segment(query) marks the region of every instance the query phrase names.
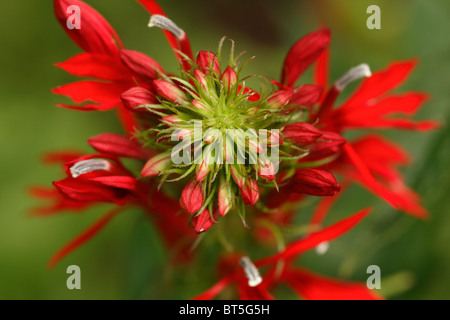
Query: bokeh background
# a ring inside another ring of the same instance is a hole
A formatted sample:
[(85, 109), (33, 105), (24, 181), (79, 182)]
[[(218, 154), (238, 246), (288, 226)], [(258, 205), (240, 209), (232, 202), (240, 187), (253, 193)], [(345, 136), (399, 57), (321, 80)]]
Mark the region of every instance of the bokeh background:
[[(203, 265), (180, 272), (177, 268), (166, 265), (166, 253), (152, 225), (139, 210), (130, 210), (117, 217), (97, 237), (62, 261), (56, 268), (50, 270), (45, 267), (52, 254), (99, 217), (108, 208), (101, 206), (81, 214), (66, 213), (44, 218), (31, 217), (28, 210), (40, 202), (30, 197), (27, 190), (31, 185), (48, 185), (62, 176), (59, 168), (44, 166), (40, 160), (47, 151), (72, 149), (89, 151), (85, 139), (103, 132), (120, 132), (121, 128), (113, 112), (82, 113), (53, 107), (64, 99), (51, 95), (50, 88), (73, 81), (73, 77), (54, 67), (53, 63), (62, 61), (81, 51), (68, 38), (54, 18), (52, 1), (25, 0), (20, 2), (0, 1), (0, 40), (0, 102), (0, 299), (136, 299), (189, 298), (207, 288), (214, 280), (214, 264)], [(205, 49), (215, 50), (221, 37), (225, 34), (236, 41), (238, 51), (247, 50), (247, 57), (256, 56), (246, 71), (276, 78), (280, 76), (282, 62), (289, 47), (303, 35), (325, 24), (332, 30), (331, 59), (331, 80), (336, 79), (352, 66), (366, 61), (375, 70), (386, 67), (390, 61), (418, 57), (421, 63), (400, 91), (415, 90), (428, 92), (432, 97), (415, 118), (439, 120), (446, 124), (450, 118), (450, 2), (445, 0), (382, 0), (249, 1), (227, 0), (161, 0), (160, 3), (172, 19), (189, 34), (194, 51)], [(374, 211), (366, 221), (341, 239), (333, 243), (325, 257), (319, 256), (313, 251), (302, 257), (301, 263), (320, 273), (352, 280), (366, 281), (366, 267), (375, 263), (382, 268), (382, 294), (391, 299), (450, 299), (450, 200), (450, 127), (445, 126), (440, 130), (429, 133), (387, 131), (383, 132), (405, 147), (412, 155), (412, 166), (403, 170), (407, 182), (423, 196), (425, 206), (431, 211), (431, 218), (426, 222), (394, 211), (378, 199), (357, 187), (352, 187), (337, 205), (329, 222), (369, 205), (374, 206)], [(136, 1), (88, 0), (115, 28), (128, 48), (144, 52), (158, 61), (168, 71), (177, 72), (177, 64), (161, 32), (146, 27), (149, 17)], [(366, 7), (375, 3), (381, 7), (382, 30), (366, 29)], [(66, 286), (66, 268), (73, 263), (81, 267), (82, 289), (70, 291)], [(301, 81), (308, 82), (309, 73)]]

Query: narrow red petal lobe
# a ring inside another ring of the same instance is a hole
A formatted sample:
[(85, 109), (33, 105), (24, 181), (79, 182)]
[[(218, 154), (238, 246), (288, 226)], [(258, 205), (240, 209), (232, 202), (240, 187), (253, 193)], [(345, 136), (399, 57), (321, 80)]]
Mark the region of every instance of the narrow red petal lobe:
[(307, 300), (377, 300), (381, 299), (380, 297), (370, 290), (369, 290), (365, 284), (354, 282), (347, 282), (318, 275), (303, 269), (299, 269), (297, 270), (286, 270), (283, 275), (283, 278), (286, 282), (299, 296)]
[(58, 67), (73, 75), (83, 77), (115, 81), (131, 81), (131, 73), (120, 61), (117, 57), (99, 54), (89, 53), (81, 53), (63, 62), (54, 64)]
[(281, 83), (291, 88), (297, 80), (302, 74), (319, 56), (328, 46), (330, 41), (330, 31), (327, 29), (323, 29), (309, 34), (303, 37), (292, 46), (287, 55), (284, 62), (281, 79)]
[(344, 234), (361, 221), (371, 210), (369, 207), (324, 229), (320, 231), (312, 233), (306, 237), (292, 243), (286, 247), (284, 251), (266, 258), (259, 260), (254, 264), (258, 267), (274, 263), (278, 261), (293, 258), (306, 251), (316, 247), (316, 246), (325, 241), (330, 241)]
[(409, 61), (392, 63), (387, 69), (373, 73), (371, 77), (365, 79), (359, 88), (345, 104), (349, 106), (361, 106), (365, 105), (367, 101), (379, 97), (395, 88), (401, 84), (406, 80), (416, 64), (416, 61), (412, 60)]
[(89, 101), (98, 103), (119, 102), (120, 104), (120, 97), (121, 93), (130, 88), (130, 85), (125, 83), (110, 83), (86, 80), (63, 85), (52, 90), (53, 93), (63, 95), (71, 98), (76, 103), (81, 103)]
[(108, 222), (118, 214), (121, 210), (121, 208), (115, 208), (100, 219), (85, 231), (65, 246), (52, 256), (48, 263), (48, 268), (53, 268), (59, 261), (89, 240), (95, 236), (100, 231), (105, 227)]
[(123, 136), (117, 134), (111, 133), (104, 133), (97, 136), (88, 139), (88, 142), (96, 151), (119, 157), (123, 157), (141, 159), (148, 159), (148, 153), (144, 150), (141, 147), (137, 142)]
[[(76, 44), (85, 51), (91, 53), (102, 54), (112, 56), (117, 56), (119, 52), (119, 48), (123, 46), (121, 41), (118, 35), (105, 19), (95, 10), (90, 6), (83, 2), (78, 0), (54, 0), (54, 4), (55, 14), (59, 22), (63, 28)], [(67, 26), (68, 21), (74, 22), (72, 15), (76, 14), (76, 13), (71, 6), (77, 6), (79, 9), (79, 16), (81, 20), (80, 29), (69, 29)]]

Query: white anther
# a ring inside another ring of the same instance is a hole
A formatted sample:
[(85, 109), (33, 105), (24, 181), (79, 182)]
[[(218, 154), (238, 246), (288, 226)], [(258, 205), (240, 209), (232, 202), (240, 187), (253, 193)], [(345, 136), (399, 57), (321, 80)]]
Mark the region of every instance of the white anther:
[(159, 28), (170, 32), (176, 37), (181, 40), (181, 39), (185, 37), (185, 32), (174, 23), (173, 21), (166, 17), (161, 15), (152, 15), (149, 22), (148, 27), (155, 27), (155, 26)]
[(370, 68), (367, 64), (361, 64), (357, 66), (352, 68), (338, 80), (334, 84), (337, 90), (339, 91), (343, 91), (346, 87), (348, 85), (351, 83), (364, 77), (371, 77), (372, 74)]
[(111, 165), (107, 160), (101, 159), (88, 159), (90, 160), (86, 160), (80, 161), (76, 163), (70, 168), (70, 172), (73, 178), (76, 178), (81, 175), (84, 174), (95, 171), (105, 170), (106, 171), (110, 169)]
[(323, 255), (328, 251), (329, 247), (329, 242), (327, 241), (323, 241), (325, 242), (322, 242), (318, 245), (317, 245), (315, 249), (318, 255)]
[(245, 256), (240, 259), (239, 263), (243, 268), (246, 275), (248, 279), (248, 285), (251, 287), (255, 287), (259, 285), (262, 281), (262, 279), (260, 275), (258, 270), (249, 257)]

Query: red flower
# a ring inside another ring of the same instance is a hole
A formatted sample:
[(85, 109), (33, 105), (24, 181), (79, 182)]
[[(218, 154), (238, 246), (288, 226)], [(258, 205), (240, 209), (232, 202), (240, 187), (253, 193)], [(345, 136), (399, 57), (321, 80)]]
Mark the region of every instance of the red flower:
[[(389, 93), (405, 81), (416, 64), (415, 60), (392, 63), (387, 69), (371, 74), (367, 65), (361, 65), (352, 69), (332, 86), (322, 100), (317, 117), (320, 126), (323, 130), (340, 134), (345, 130), (364, 128), (386, 128), (409, 129), (422, 131), (436, 128), (439, 124), (434, 121), (415, 121), (403, 118), (391, 118), (395, 114), (414, 115), (427, 98), (426, 93), (412, 92), (404, 94), (395, 94)], [(420, 204), (420, 197), (407, 187), (395, 166), (406, 163), (403, 151), (392, 143), (375, 136), (367, 136), (346, 144), (344, 148), (345, 154), (333, 163), (333, 167), (343, 173), (344, 177), (353, 181), (357, 181), (376, 194), (382, 197), (394, 207), (419, 217), (426, 217), (427, 211)], [(333, 108), (335, 102), (340, 92), (345, 88), (347, 84), (362, 77), (367, 77), (351, 97), (339, 107)], [(326, 51), (319, 60), (316, 71), (316, 82), (323, 85), (327, 82), (326, 68), (328, 64)], [(313, 147), (312, 153), (317, 157)], [(310, 160), (306, 157), (304, 161)]]
[(176, 257), (187, 256), (189, 247), (180, 247), (180, 243), (185, 243), (183, 239), (192, 238), (195, 234), (188, 228), (186, 220), (175, 215), (179, 208), (179, 202), (156, 191), (149, 191), (154, 183), (149, 181), (145, 182), (140, 181), (124, 167), (118, 157), (131, 158), (139, 160), (148, 158), (148, 151), (144, 150), (134, 141), (116, 134), (105, 133), (87, 140), (100, 154), (82, 156), (74, 152), (49, 154), (44, 161), (51, 163), (63, 163), (67, 177), (54, 183), (55, 189), (50, 190), (46, 188), (38, 187), (32, 188), (31, 193), (39, 198), (52, 200), (53, 204), (47, 207), (34, 208), (32, 213), (40, 215), (54, 214), (66, 210), (83, 210), (99, 202), (108, 202), (121, 206), (110, 211), (72, 241), (57, 252), (49, 261), (49, 267), (52, 267), (68, 254), (93, 237), (106, 226), (109, 221), (125, 208), (125, 204), (142, 206), (157, 225), (159, 231), (170, 248), (177, 248)]
[[(131, 112), (124, 107), (120, 98), (121, 94), (127, 90), (136, 86), (136, 82), (143, 88), (154, 91), (152, 81), (158, 78), (155, 70), (163, 71), (159, 64), (149, 57), (139, 52), (124, 49), (122, 42), (117, 34), (107, 21), (94, 9), (80, 0), (54, 0), (55, 14), (60, 24), (72, 39), (84, 52), (66, 61), (56, 65), (71, 74), (97, 80), (85, 80), (58, 87), (53, 90), (54, 93), (69, 96), (76, 104), (87, 103), (83, 105), (77, 105), (57, 104), (62, 107), (86, 111), (99, 110), (109, 110), (117, 107), (119, 116), (122, 121), (127, 133), (131, 134), (139, 125)], [(165, 33), (177, 56), (184, 61), (178, 51), (192, 57), (189, 41), (184, 33), (176, 36), (166, 30)], [(67, 21), (71, 14), (67, 9), (71, 5), (79, 6), (82, 13), (81, 18), (82, 28), (70, 30), (66, 26)], [(148, 0), (139, 1), (154, 15), (165, 16), (164, 12), (155, 1)], [(185, 62), (185, 67), (190, 67)]]
[[(241, 259), (242, 268), (237, 267), (237, 256), (235, 255), (230, 258), (231, 265), (236, 265), (225, 276), (209, 289), (193, 298), (199, 300), (212, 299), (225, 289), (230, 283), (236, 283), (241, 299), (274, 299), (269, 292), (270, 288), (280, 283), (284, 283), (290, 287), (301, 297), (305, 299), (350, 299), (354, 300), (363, 299), (380, 299), (378, 295), (370, 291), (365, 285), (357, 283), (340, 281), (317, 275), (303, 269), (292, 267), (290, 260), (326, 241), (331, 241), (347, 232), (358, 223), (369, 213), (370, 209), (365, 209), (320, 231), (315, 232), (304, 238), (292, 243), (279, 253), (259, 260), (254, 263), (249, 263), (247, 258)], [(253, 268), (271, 266), (261, 279), (258, 271)], [(281, 272), (276, 270), (278, 262), (283, 262)]]

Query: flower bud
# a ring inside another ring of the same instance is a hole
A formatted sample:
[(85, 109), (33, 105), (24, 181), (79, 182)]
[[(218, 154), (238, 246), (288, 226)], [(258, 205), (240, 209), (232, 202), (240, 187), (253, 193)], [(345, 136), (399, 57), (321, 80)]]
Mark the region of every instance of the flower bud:
[(134, 87), (122, 93), (121, 97), (120, 97), (123, 103), (126, 108), (132, 111), (136, 111), (144, 113), (148, 111), (144, 108), (138, 108), (139, 106), (148, 104), (151, 105), (155, 105), (159, 104), (158, 100), (157, 100), (152, 92), (147, 89), (140, 87)]
[(244, 186), (240, 188), (240, 193), (244, 203), (250, 205), (254, 205), (259, 199), (259, 189), (256, 181), (252, 179), (248, 179)]
[[(196, 216), (192, 219), (192, 222), (195, 232), (199, 234), (200, 233), (205, 232), (215, 224), (215, 222), (211, 217), (210, 213), (208, 209), (205, 209), (203, 212)], [(216, 220), (218, 218), (218, 214), (216, 210), (213, 218)]]
[(170, 154), (165, 153), (161, 153), (149, 159), (143, 168), (141, 172), (142, 177), (156, 176), (167, 169), (171, 161)]
[(182, 119), (177, 115), (172, 115), (164, 117), (161, 119), (164, 121), (166, 121), (170, 123), (176, 123), (182, 121)]
[(200, 69), (202, 71), (206, 74), (207, 74), (212, 71), (218, 76), (221, 74), (220, 67), (218, 59), (214, 53), (207, 51), (203, 51), (202, 49), (197, 56), (196, 62)]
[(205, 74), (201, 71), (197, 69), (195, 69), (194, 72), (194, 77), (202, 87), (205, 92), (209, 91), (208, 90), (207, 82)]
[(340, 135), (336, 133), (332, 132), (323, 131), (320, 138), (311, 148), (310, 154), (308, 156), (308, 160), (320, 159), (326, 157), (339, 153), (343, 146), (346, 142), (346, 139)]
[(234, 86), (235, 86), (238, 80), (238, 77), (235, 71), (232, 67), (228, 66), (223, 73), (221, 77), (222, 82), (224, 86), (228, 91)]
[(156, 69), (163, 71), (160, 65), (155, 61), (146, 55), (140, 52), (124, 49), (120, 49), (120, 57), (122, 61), (133, 73), (137, 75), (143, 80), (149, 82), (157, 78), (157, 74), (155, 70)]
[(203, 103), (198, 100), (195, 99), (191, 101), (191, 104), (196, 108), (200, 110), (198, 111), (204, 111), (211, 112)]
[(333, 196), (340, 191), (340, 187), (337, 182), (336, 178), (329, 172), (324, 170), (312, 169), (301, 169), (296, 172), (293, 178), (292, 189), (294, 192), (317, 196)]
[(318, 138), (322, 136), (322, 133), (312, 125), (308, 123), (302, 122), (295, 122), (297, 123), (290, 124), (284, 127), (283, 132), (283, 137), (292, 141), (296, 144), (305, 145), (311, 144), (315, 142)]
[(189, 213), (192, 214), (201, 209), (203, 205), (203, 191), (202, 184), (193, 179), (186, 185), (182, 192), (180, 200), (180, 206), (184, 209)]
[(188, 101), (186, 95), (183, 90), (182, 90), (177, 86), (167, 81), (163, 80), (154, 80), (153, 83), (154, 86), (159, 95), (173, 102), (181, 104), (181, 103), (186, 102)]
[(262, 177), (271, 181), (273, 181), (275, 178), (275, 169), (274, 164), (270, 161), (268, 160), (260, 164), (259, 167), (258, 175)]
[(204, 159), (200, 165), (196, 167), (196, 173), (197, 181), (200, 182), (204, 180), (211, 170), (210, 165), (211, 164), (208, 164), (206, 159)]
[(268, 105), (273, 108), (279, 108), (285, 106), (289, 101), (293, 94), (293, 90), (278, 90), (269, 97), (267, 101)]
[(232, 208), (232, 197), (230, 187), (228, 183), (226, 182), (224, 178), (221, 178), (219, 187), (218, 196), (218, 209), (220, 216), (225, 216)]

